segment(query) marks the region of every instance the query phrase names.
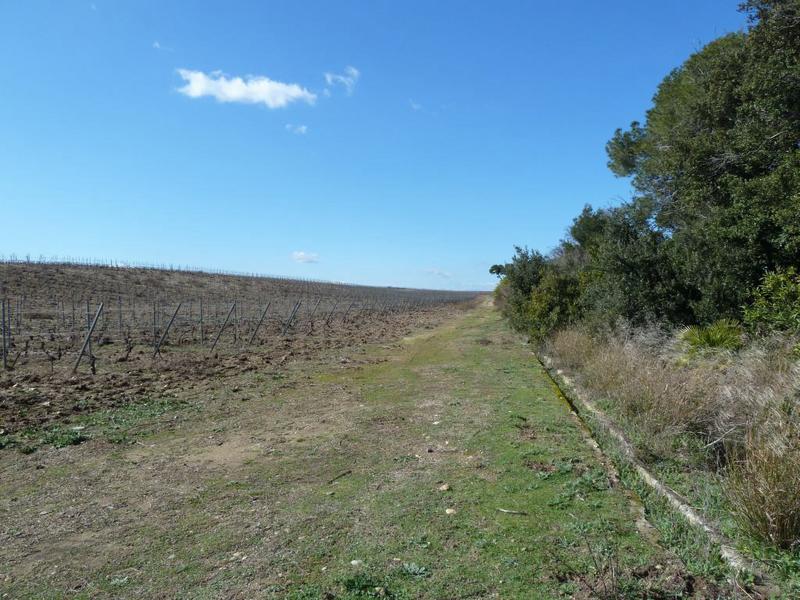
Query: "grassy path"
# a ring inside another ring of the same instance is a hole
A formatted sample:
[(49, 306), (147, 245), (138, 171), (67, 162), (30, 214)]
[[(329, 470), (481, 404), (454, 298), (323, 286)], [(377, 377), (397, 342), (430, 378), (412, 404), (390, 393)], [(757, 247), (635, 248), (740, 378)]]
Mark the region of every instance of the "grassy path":
[(250, 372), (186, 403), (201, 409), (182, 409), (174, 414), (175, 425), (122, 445), (97, 442), (25, 456), (5, 451), (0, 457), (0, 597), (365, 598), (536, 598), (587, 597), (613, 591), (635, 597), (649, 588), (682, 590), (685, 584), (676, 567), (650, 539), (637, 531), (635, 511), (622, 490), (612, 485), (569, 412), (527, 350), (488, 306), (482, 306), (435, 329), (391, 347), (367, 347), (368, 364), (358, 364), (352, 357), (279, 373)]

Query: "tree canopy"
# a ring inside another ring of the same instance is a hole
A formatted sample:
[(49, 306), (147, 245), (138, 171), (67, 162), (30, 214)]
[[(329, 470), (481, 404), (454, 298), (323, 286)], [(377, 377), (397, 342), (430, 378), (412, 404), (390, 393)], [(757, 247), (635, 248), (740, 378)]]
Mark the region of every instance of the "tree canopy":
[(579, 318), (612, 321), (621, 317), (632, 321), (657, 320), (675, 323), (707, 323), (723, 317), (739, 318), (767, 273), (800, 265), (800, 0), (752, 0), (741, 5), (750, 18), (750, 29), (715, 39), (666, 76), (659, 86), (643, 123), (633, 121), (628, 129), (618, 129), (607, 144), (608, 166), (617, 177), (630, 177), (635, 195), (619, 207), (595, 210), (588, 205), (573, 223), (568, 236), (549, 257), (517, 248), (517, 256), (507, 265), (493, 267), (495, 273), (505, 278), (509, 297), (508, 310), (528, 317), (514, 319), (530, 328), (534, 317), (547, 326), (534, 325), (537, 335)]

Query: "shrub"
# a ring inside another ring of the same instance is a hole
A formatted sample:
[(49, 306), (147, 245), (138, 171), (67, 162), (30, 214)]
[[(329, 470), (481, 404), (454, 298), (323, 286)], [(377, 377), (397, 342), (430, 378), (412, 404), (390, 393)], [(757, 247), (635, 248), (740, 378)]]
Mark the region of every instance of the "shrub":
[(515, 247), (516, 253), (511, 262), (503, 266), (504, 275), (494, 297), (499, 303), (503, 315), (508, 319), (511, 326), (518, 331), (526, 331), (529, 325), (528, 308), (532, 290), (538, 285), (547, 266), (547, 259), (539, 253), (525, 248)]
[(794, 267), (769, 273), (764, 278), (753, 294), (753, 303), (744, 309), (744, 322), (753, 329), (762, 331), (769, 330), (800, 332), (800, 275)]
[(580, 288), (578, 278), (569, 274), (563, 274), (554, 269), (550, 269), (542, 278), (538, 286), (532, 290), (528, 310), (531, 337), (535, 340), (541, 341), (556, 330), (566, 325), (576, 322), (580, 316), (579, 302), (580, 294)]
[(709, 350), (725, 350), (734, 351), (740, 349), (743, 345), (743, 329), (737, 322), (727, 319), (721, 319), (707, 326), (692, 326), (685, 329), (681, 335), (682, 341), (688, 345), (691, 353)]

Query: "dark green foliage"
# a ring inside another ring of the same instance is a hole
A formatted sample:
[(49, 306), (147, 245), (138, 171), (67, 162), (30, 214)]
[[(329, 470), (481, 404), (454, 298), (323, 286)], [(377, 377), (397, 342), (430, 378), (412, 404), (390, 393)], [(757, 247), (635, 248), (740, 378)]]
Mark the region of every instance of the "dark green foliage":
[(744, 315), (746, 324), (756, 330), (772, 330), (800, 332), (800, 275), (795, 268), (789, 268), (785, 270), (767, 274), (754, 293), (754, 301), (749, 307), (745, 308)]
[(501, 277), (505, 275), (505, 266), (506, 265), (496, 264), (491, 267), (490, 266), (489, 273), (499, 276), (497, 277)]
[(342, 584), (348, 597), (355, 598), (391, 598), (395, 596), (387, 589), (384, 579), (375, 577), (366, 573), (357, 573), (347, 577), (342, 580)]
[[(631, 178), (636, 195), (620, 207), (595, 210), (587, 206), (574, 222), (568, 238), (547, 258), (519, 247), (512, 264), (492, 267), (492, 273), (502, 277), (506, 312), (514, 326), (540, 339), (555, 329), (581, 318), (605, 325), (622, 318), (635, 324), (651, 321), (706, 325), (724, 319), (739, 320), (766, 272), (781, 272), (800, 264), (800, 0), (752, 0), (741, 5), (752, 19), (748, 32), (730, 34), (713, 41), (664, 78), (643, 123), (633, 122), (628, 130), (617, 130), (606, 148), (612, 173)], [(763, 288), (780, 284), (771, 279), (755, 293), (755, 303), (747, 314), (748, 324), (790, 330), (797, 314), (777, 306), (789, 291)]]
[(604, 226), (600, 235), (593, 238), (587, 251), (589, 256), (588, 264), (584, 268), (582, 302), (585, 312), (594, 322), (611, 323), (621, 317), (637, 325), (652, 320), (683, 321), (692, 319), (688, 304), (692, 292), (682, 285), (676, 274), (670, 255), (672, 242), (663, 232), (651, 227), (647, 208), (643, 202), (633, 202), (612, 210), (603, 211)]
[(706, 323), (722, 317), (735, 317), (765, 271), (800, 263), (800, 96), (800, 1), (748, 2), (743, 8), (753, 15), (753, 26), (747, 34), (730, 34), (712, 42), (665, 78), (659, 88), (644, 125), (633, 123), (629, 132), (618, 131), (608, 146), (611, 170), (620, 176), (632, 175), (634, 188), (650, 204), (652, 224), (670, 239), (669, 258), (680, 284), (689, 292), (690, 319)]
[(644, 139), (644, 131), (641, 127), (639, 122), (633, 121), (628, 132), (618, 128), (613, 137), (606, 145), (606, 151), (609, 157), (608, 167), (616, 176), (625, 177), (635, 174), (640, 168), (639, 161), (643, 155), (642, 148), (642, 143)]

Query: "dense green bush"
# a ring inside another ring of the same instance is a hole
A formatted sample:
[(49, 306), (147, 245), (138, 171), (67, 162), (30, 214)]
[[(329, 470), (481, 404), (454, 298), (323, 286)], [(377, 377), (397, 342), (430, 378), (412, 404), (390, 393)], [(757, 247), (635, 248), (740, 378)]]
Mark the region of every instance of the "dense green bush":
[[(531, 251), (526, 248), (516, 247), (516, 252), (511, 262), (501, 267), (502, 273), (501, 284), (496, 292), (496, 297), (499, 301), (500, 308), (513, 327), (518, 330), (525, 332), (528, 328), (528, 309), (532, 291), (539, 283), (547, 266), (547, 258), (535, 251)], [(494, 266), (495, 274), (498, 269)]]
[(569, 273), (562, 273), (553, 268), (544, 274), (538, 286), (532, 291), (530, 300), (528, 304), (528, 320), (531, 325), (530, 332), (532, 338), (536, 340), (543, 340), (553, 331), (566, 325), (576, 322), (579, 318), (581, 313), (579, 305), (580, 292), (579, 279)]
[[(671, 242), (662, 231), (652, 228), (648, 209), (644, 202), (631, 202), (611, 210), (601, 211), (604, 226), (593, 238), (587, 251), (589, 259), (583, 268), (582, 304), (588, 317), (594, 322), (612, 324), (621, 318), (633, 324), (642, 324), (653, 321), (688, 322), (694, 321), (688, 305), (690, 293), (680, 282), (670, 255)], [(576, 220), (576, 224), (587, 214), (585, 209), (583, 215)]]
[(745, 323), (753, 329), (762, 331), (769, 330), (800, 332), (800, 275), (795, 268), (791, 267), (787, 269), (767, 274), (754, 293), (754, 299), (751, 305), (745, 308), (744, 313)]

